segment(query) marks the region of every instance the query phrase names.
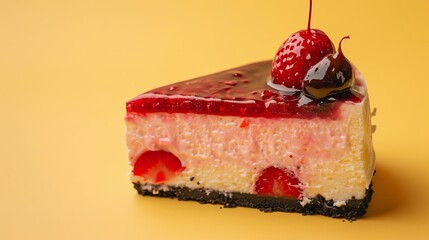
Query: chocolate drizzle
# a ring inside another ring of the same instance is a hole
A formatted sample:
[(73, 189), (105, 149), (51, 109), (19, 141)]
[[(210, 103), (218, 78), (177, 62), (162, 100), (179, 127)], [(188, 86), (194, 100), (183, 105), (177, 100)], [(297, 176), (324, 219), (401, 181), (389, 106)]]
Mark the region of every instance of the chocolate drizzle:
[(319, 99), (327, 98), (343, 92), (349, 92), (354, 83), (354, 76), (352, 66), (342, 52), (341, 47), (341, 42), (348, 37), (344, 37), (340, 42), (339, 51), (333, 54), (329, 54), (316, 64), (309, 69), (305, 78), (304, 77), (303, 86), (304, 94), (310, 98)]

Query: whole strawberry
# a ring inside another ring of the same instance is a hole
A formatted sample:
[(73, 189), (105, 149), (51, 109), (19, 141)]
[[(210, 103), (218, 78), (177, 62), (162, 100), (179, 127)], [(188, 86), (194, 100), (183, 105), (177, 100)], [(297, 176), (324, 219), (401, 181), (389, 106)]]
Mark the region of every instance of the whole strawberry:
[(291, 35), (280, 47), (276, 54), (272, 64), (272, 82), (274, 85), (283, 85), (279, 89), (301, 90), (304, 77), (305, 77), (308, 70), (322, 59), (329, 54), (334, 53), (334, 46), (328, 36), (323, 31), (316, 29), (310, 29), (312, 1), (310, 1), (310, 9), (307, 29), (299, 31)]

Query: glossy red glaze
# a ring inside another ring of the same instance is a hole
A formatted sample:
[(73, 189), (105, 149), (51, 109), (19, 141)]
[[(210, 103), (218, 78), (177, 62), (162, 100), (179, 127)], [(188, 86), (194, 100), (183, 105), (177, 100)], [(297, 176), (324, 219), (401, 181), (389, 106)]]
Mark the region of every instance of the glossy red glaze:
[(321, 101), (312, 100), (304, 96), (301, 91), (289, 93), (279, 91), (267, 85), (271, 75), (271, 61), (265, 61), (248, 65), (202, 77), (158, 88), (138, 96), (126, 103), (127, 112), (144, 114), (157, 112), (178, 113), (191, 113), (227, 116), (259, 117), (272, 118), (278, 117), (289, 118), (312, 118), (316, 117), (334, 119), (339, 118), (338, 109), (342, 102), (349, 101), (360, 102), (364, 96), (349, 94), (341, 94), (329, 99)]

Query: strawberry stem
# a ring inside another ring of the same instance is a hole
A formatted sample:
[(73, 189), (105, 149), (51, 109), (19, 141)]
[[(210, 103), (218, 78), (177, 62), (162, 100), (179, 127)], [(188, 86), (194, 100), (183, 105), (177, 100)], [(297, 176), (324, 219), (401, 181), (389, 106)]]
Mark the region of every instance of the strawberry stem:
[(342, 55), (341, 44), (342, 46), (342, 41), (345, 39), (350, 39), (350, 36), (348, 35), (346, 36), (345, 36), (340, 40), (339, 45), (338, 51), (340, 55), (341, 53)]
[(312, 0), (310, 0), (309, 13), (308, 22), (307, 31), (309, 35), (310, 33), (310, 25), (311, 21), (312, 9)]

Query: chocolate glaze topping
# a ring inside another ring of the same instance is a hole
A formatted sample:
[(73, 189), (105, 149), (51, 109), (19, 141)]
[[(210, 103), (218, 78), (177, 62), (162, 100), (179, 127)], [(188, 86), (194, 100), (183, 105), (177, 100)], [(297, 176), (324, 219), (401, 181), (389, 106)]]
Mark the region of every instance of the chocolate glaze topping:
[(306, 96), (316, 99), (321, 99), (335, 95), (342, 92), (350, 91), (350, 90), (354, 83), (354, 75), (352, 66), (342, 52), (341, 47), (342, 40), (350, 38), (347, 36), (340, 41), (339, 47), (339, 51), (334, 54), (329, 54), (326, 56), (319, 62), (310, 68), (306, 76), (303, 81), (303, 91)]

